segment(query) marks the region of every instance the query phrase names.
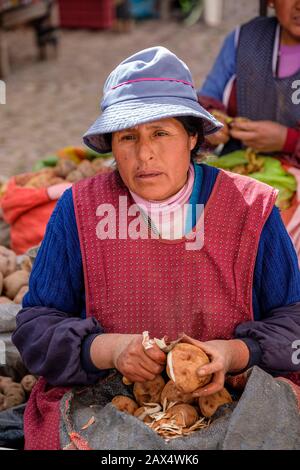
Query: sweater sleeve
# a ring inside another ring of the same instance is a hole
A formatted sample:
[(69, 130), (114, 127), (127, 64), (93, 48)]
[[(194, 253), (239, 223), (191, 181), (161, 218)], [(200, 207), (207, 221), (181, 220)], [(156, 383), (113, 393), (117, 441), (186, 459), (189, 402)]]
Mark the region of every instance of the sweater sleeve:
[(269, 217), (262, 232), (255, 267), (253, 289), (253, 302), (254, 320), (238, 325), (235, 332), (235, 337), (244, 340), (250, 351), (250, 359), (248, 367), (256, 364), (275, 375), (299, 370), (299, 365), (293, 363), (292, 359), (294, 350), (293, 343), (300, 338), (300, 275), (297, 256), (290, 238), (284, 226), (277, 208), (275, 207)]
[(288, 163), (300, 169), (300, 123), (298, 123), (298, 129), (290, 128), (288, 129), (286, 141), (283, 149), (283, 153), (282, 158)]
[(58, 202), (47, 225), (46, 233), (34, 264), (29, 283), (29, 291), (25, 296), (23, 302), (23, 308), (17, 316), (17, 326), (13, 336), (13, 342), (19, 350), (25, 365), (32, 373), (43, 376), (53, 385), (59, 385), (88, 384), (96, 381), (106, 371), (100, 371), (93, 366), (90, 359), (89, 350), (87, 346), (95, 335), (103, 332), (98, 322), (92, 318), (86, 318), (85, 311), (85, 297), (83, 271), (79, 241), (71, 189), (66, 191)]
[(198, 95), (213, 98), (221, 103), (223, 100), (223, 95), (226, 85), (235, 74), (236, 72), (236, 52), (235, 41), (236, 31), (232, 31), (225, 39), (222, 47), (217, 57), (211, 70), (205, 80), (201, 88), (197, 92)]

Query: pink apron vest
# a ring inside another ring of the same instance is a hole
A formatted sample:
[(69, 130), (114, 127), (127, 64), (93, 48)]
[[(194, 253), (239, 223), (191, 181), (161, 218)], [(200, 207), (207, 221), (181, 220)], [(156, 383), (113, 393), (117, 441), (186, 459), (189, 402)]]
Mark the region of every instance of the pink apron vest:
[[(73, 197), (83, 263), (87, 314), (96, 318), (108, 333), (140, 333), (147, 329), (151, 336), (175, 338), (182, 332), (204, 341), (217, 338), (230, 339), (239, 323), (253, 319), (252, 304), (252, 291), (254, 267), (261, 231), (275, 203), (276, 191), (268, 186), (243, 176), (220, 171), (213, 190), (204, 212), (204, 245), (202, 249), (186, 249), (194, 243), (186, 239), (171, 241), (159, 239), (113, 239), (100, 240), (97, 236), (97, 225), (101, 219), (98, 215), (100, 204), (112, 204), (118, 216), (119, 196), (125, 196), (128, 207), (134, 202), (117, 172), (96, 176), (79, 182), (73, 186)], [(48, 388), (45, 379), (41, 378), (32, 393), (26, 409), (24, 423), (26, 442), (26, 449), (59, 449), (59, 405), (66, 388)], [(149, 228), (142, 221), (141, 230), (144, 235), (149, 235)], [(195, 230), (203, 230), (201, 217)], [(117, 235), (120, 224), (118, 220), (116, 227)], [(133, 217), (128, 217), (128, 223), (132, 222)]]
[[(134, 202), (117, 172), (85, 180), (72, 187), (83, 262), (86, 296), (87, 315), (95, 317), (108, 333), (140, 333), (148, 329), (150, 336), (161, 337), (166, 335), (173, 340), (182, 332), (204, 341), (215, 338), (224, 339), (232, 338), (236, 325), (252, 319), (252, 288), (254, 267), (259, 239), (263, 226), (271, 211), (276, 198), (276, 191), (249, 178), (221, 171), (218, 176), (211, 196), (204, 210), (204, 245), (202, 249), (188, 249), (193, 243), (184, 239), (173, 241), (151, 238), (144, 220), (140, 224), (144, 235), (149, 234), (147, 239), (103, 239), (96, 237), (97, 225), (101, 219), (98, 215), (100, 204), (111, 204), (118, 214), (119, 196), (123, 196), (128, 208)], [(203, 219), (199, 218), (198, 230), (203, 229)], [(130, 224), (134, 217), (128, 217)], [(115, 227), (118, 235), (118, 222)]]

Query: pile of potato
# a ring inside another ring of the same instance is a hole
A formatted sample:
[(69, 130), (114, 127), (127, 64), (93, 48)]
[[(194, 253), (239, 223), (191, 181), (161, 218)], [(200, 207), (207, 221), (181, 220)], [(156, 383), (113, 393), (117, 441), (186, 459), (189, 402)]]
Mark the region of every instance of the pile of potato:
[(85, 159), (78, 164), (71, 160), (61, 158), (55, 167), (41, 169), (33, 174), (27, 174), (17, 175), (15, 178), (16, 184), (23, 187), (32, 188), (42, 188), (65, 182), (69, 182), (74, 183), (85, 178), (101, 173), (111, 172), (111, 169), (104, 165), (105, 160), (101, 158), (97, 158), (92, 161)]
[(31, 392), (31, 391), (37, 380), (33, 375), (27, 375), (23, 377), (20, 383), (15, 382), (9, 377), (0, 376), (0, 412), (5, 410), (21, 404), (25, 402), (28, 398)]
[[(119, 395), (113, 398), (112, 403), (119, 410), (135, 416), (160, 435), (167, 441), (171, 439), (184, 436), (209, 425), (209, 420), (221, 405), (232, 402), (231, 396), (225, 388), (221, 391), (207, 397), (196, 398), (192, 395), (194, 391), (210, 382), (212, 376), (199, 377), (197, 373), (198, 368), (209, 362), (208, 356), (199, 348), (186, 343), (178, 343), (168, 354), (166, 372), (170, 379), (166, 384), (164, 378), (160, 375), (153, 380), (140, 383), (136, 382), (133, 386), (133, 393), (135, 400), (127, 396)], [(129, 384), (125, 377), (122, 382)]]
[(24, 296), (28, 290), (29, 278), (32, 266), (29, 256), (23, 256), (21, 264), (18, 264), (16, 254), (11, 250), (3, 246), (0, 246), (0, 304), (9, 303), (21, 304)]

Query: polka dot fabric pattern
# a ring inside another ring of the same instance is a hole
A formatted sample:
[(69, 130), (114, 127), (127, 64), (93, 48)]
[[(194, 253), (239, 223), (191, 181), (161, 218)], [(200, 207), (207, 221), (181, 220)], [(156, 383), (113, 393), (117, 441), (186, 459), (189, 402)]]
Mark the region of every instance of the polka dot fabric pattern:
[(273, 51), (276, 46), (275, 41), (278, 22), (276, 18), (271, 18), (259, 17), (242, 26), (240, 33), (237, 54), (237, 91), (238, 115), (254, 120), (269, 120), (278, 122), (288, 127), (297, 127), (300, 119), (300, 106), (293, 103), (292, 97), (294, 90), (293, 85), (296, 80), (300, 80), (300, 70), (295, 74), (289, 77), (283, 78), (279, 78), (273, 74)]
[[(75, 208), (84, 268), (86, 295), (87, 315), (94, 316), (108, 333), (140, 333), (147, 329), (151, 336), (160, 337), (166, 335), (173, 340), (183, 332), (203, 341), (215, 338), (232, 338), (236, 325), (253, 318), (251, 295), (255, 260), (261, 230), (275, 202), (276, 193), (272, 188), (248, 178), (221, 171), (204, 212), (204, 246), (200, 249), (187, 250), (187, 245), (192, 242), (184, 239), (172, 241), (152, 238), (141, 220), (141, 229), (148, 239), (98, 239), (96, 233), (98, 219), (96, 215), (99, 204), (112, 204), (119, 216), (119, 196), (125, 196), (128, 208), (133, 201), (117, 172), (99, 176), (80, 182), (73, 187)], [(198, 223), (197, 230), (203, 229)], [(128, 225), (132, 222), (128, 216)]]

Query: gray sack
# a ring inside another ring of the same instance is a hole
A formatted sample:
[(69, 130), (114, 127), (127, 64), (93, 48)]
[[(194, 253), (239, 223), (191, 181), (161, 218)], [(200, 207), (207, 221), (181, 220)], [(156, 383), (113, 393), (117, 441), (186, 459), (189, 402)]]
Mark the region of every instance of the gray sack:
[[(110, 402), (115, 395), (126, 395), (132, 397), (132, 387), (125, 386), (122, 382), (120, 374), (116, 372), (96, 385), (84, 388), (75, 388), (65, 394), (61, 402), (61, 415), (60, 432), (61, 448), (66, 448), (72, 445), (80, 449), (79, 441), (86, 442), (90, 448), (97, 450), (169, 450), (240, 449), (300, 449), (300, 415), (298, 409), (296, 396), (288, 383), (274, 378), (256, 366), (249, 371), (249, 377), (245, 388), (239, 400), (231, 404), (220, 407), (209, 427), (199, 430), (187, 437), (174, 439), (166, 442), (137, 418), (119, 411)], [(82, 431), (82, 427), (93, 417), (94, 423)], [(70, 440), (70, 435), (80, 437), (80, 439)]]

